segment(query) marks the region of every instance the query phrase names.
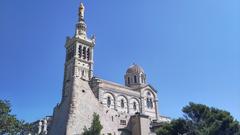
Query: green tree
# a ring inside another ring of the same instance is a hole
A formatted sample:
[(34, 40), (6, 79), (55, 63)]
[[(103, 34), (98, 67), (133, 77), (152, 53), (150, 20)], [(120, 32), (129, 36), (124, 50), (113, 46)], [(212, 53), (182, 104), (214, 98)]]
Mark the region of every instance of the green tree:
[(87, 129), (85, 126), (84, 131), (82, 135), (100, 135), (100, 133), (103, 127), (100, 122), (99, 117), (99, 115), (95, 113), (93, 115), (93, 121), (92, 119), (91, 127)]
[(157, 135), (240, 135), (240, 131), (239, 122), (235, 120), (234, 119), (230, 114), (229, 112), (215, 108), (200, 104), (190, 103), (182, 109), (184, 116), (185, 117), (174, 120), (170, 121), (172, 122), (164, 125), (157, 130)]
[(0, 133), (1, 135), (4, 134), (16, 135), (17, 134), (24, 134), (25, 131), (31, 128), (30, 124), (26, 123), (23, 121), (17, 119), (15, 115), (10, 114), (11, 112), (11, 105), (9, 101), (5, 100), (0, 100)]

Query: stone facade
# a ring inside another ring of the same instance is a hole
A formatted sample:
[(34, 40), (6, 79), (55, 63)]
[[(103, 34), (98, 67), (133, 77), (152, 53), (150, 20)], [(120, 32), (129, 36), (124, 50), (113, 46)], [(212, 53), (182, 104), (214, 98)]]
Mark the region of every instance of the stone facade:
[(157, 95), (156, 91), (149, 85), (144, 85), (137, 87), (134, 86), (133, 88), (125, 86), (112, 82), (97, 78), (94, 77), (90, 82), (90, 86), (92, 86), (92, 89), (99, 102), (105, 106), (107, 108), (113, 109), (114, 110), (120, 113), (126, 113), (132, 115), (133, 115), (138, 112), (146, 115), (150, 116), (150, 119), (155, 120), (153, 119), (158, 119), (158, 114), (157, 103), (158, 105)]
[[(127, 135), (131, 134), (136, 135), (143, 135), (152, 134), (151, 129), (151, 122), (159, 122), (163, 121), (163, 117), (160, 116), (158, 110), (158, 104), (157, 91), (150, 85), (146, 81), (146, 75), (141, 67), (135, 64), (134, 64), (128, 68), (124, 77), (125, 79), (125, 85), (119, 84), (101, 79), (93, 76), (93, 51), (95, 44), (95, 37), (88, 38), (86, 30), (87, 27), (84, 20), (84, 7), (81, 3), (79, 10), (79, 20), (76, 26), (76, 31), (73, 37), (67, 37), (66, 44), (66, 56), (64, 72), (64, 78), (62, 96), (61, 102), (54, 109), (51, 125), (48, 134), (51, 135), (80, 135), (83, 131), (83, 127), (89, 127), (91, 123), (93, 113), (97, 113), (100, 117), (101, 124), (103, 125), (102, 134), (107, 135)], [(170, 121), (166, 117), (165, 121)]]

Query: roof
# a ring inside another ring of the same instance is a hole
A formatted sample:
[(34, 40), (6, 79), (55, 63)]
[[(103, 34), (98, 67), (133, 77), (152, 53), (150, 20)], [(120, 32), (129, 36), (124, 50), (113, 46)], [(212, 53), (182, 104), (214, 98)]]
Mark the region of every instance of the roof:
[(152, 85), (148, 84), (138, 87), (134, 88), (129, 87), (121, 84), (106, 80), (102, 79), (98, 77), (94, 77), (93, 79), (99, 80), (104, 83), (106, 83), (119, 87), (130, 90), (134, 90), (133, 91), (138, 89), (142, 89), (148, 87), (150, 87), (153, 91), (157, 93), (157, 91)]
[(136, 64), (131, 65), (127, 70), (126, 73), (133, 74), (144, 73), (144, 71), (142, 67)]

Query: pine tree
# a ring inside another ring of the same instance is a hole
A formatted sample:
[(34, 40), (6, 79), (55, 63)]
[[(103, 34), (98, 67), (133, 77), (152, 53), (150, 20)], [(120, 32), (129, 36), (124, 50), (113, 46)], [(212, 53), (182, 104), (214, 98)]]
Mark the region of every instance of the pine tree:
[(215, 108), (200, 104), (190, 103), (182, 109), (184, 116), (185, 117), (174, 120), (170, 121), (172, 122), (164, 125), (157, 130), (157, 135), (240, 135), (240, 127), (239, 122), (234, 119), (229, 112)]

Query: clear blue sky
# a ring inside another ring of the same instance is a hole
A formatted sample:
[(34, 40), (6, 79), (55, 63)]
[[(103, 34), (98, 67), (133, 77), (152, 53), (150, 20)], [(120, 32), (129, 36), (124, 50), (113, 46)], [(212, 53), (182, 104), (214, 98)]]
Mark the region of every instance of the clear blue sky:
[[(240, 121), (240, 0), (153, 0), (149, 1), (145, 0), (123, 0), (119, 1), (105, 0), (85, 0), (86, 15), (85, 16), (89, 35), (96, 34), (96, 44), (94, 57), (95, 61), (94, 74), (104, 79), (114, 81), (123, 84), (123, 79), (125, 71), (133, 62), (142, 66), (147, 74), (147, 81), (155, 87), (158, 91), (160, 114), (174, 118), (182, 116), (181, 108), (186, 105), (191, 101), (212, 106), (229, 111), (236, 118)], [(10, 100), (13, 107), (13, 112), (19, 118), (28, 121), (33, 121), (43, 117), (43, 116), (52, 114), (54, 106), (60, 101), (63, 77), (63, 68), (65, 55), (65, 51), (64, 47), (66, 36), (73, 36), (77, 19), (80, 0), (0, 0), (0, 58), (1, 62), (0, 71), (0, 98)]]

